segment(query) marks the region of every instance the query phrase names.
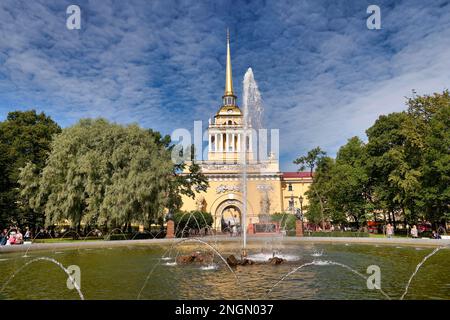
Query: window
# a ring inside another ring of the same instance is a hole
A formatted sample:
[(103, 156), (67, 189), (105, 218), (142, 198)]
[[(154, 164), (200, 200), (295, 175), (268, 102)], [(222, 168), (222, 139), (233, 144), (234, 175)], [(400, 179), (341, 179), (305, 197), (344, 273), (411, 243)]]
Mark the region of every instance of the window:
[(234, 105), (234, 97), (230, 96), (226, 96), (228, 97), (224, 97), (223, 101), (224, 103), (224, 105)]
[(288, 191), (293, 191), (292, 184), (289, 184), (288, 187)]
[(294, 207), (294, 200), (289, 200), (289, 208), (291, 211)]

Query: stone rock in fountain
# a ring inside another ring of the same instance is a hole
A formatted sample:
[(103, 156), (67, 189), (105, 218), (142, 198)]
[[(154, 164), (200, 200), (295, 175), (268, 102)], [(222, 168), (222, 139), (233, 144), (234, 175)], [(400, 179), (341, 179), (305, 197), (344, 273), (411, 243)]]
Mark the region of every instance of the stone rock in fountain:
[(278, 265), (286, 262), (286, 260), (282, 258), (277, 257), (273, 257), (268, 260), (267, 262), (257, 263), (255, 261), (245, 258), (238, 260), (234, 255), (230, 255), (227, 259), (227, 262), (230, 267), (245, 266), (257, 264), (265, 264)]
[(281, 264), (285, 262), (285, 259), (283, 259), (275, 256), (271, 258), (268, 261), (269, 264), (273, 265), (277, 265)]
[(244, 258), (245, 259), (241, 260), (241, 265), (252, 265), (256, 263), (252, 260)]
[[(242, 266), (248, 265), (252, 265), (256, 264), (254, 261), (246, 258), (239, 260), (233, 255), (231, 255), (227, 257), (227, 263), (228, 263), (230, 267), (235, 267), (239, 265)], [(262, 264), (278, 265), (283, 263), (287, 261), (286, 260), (275, 256), (275, 257), (270, 258), (267, 262)]]
[(239, 265), (239, 259), (238, 261), (234, 255), (230, 255), (226, 260), (230, 267), (237, 267), (235, 266)]
[(244, 258), (244, 259), (239, 260), (233, 255), (229, 255), (231, 256), (227, 257), (227, 262), (230, 267), (235, 267), (239, 265), (251, 265), (255, 264), (255, 262), (249, 259)]
[(182, 255), (177, 257), (176, 262), (180, 264), (197, 263), (212, 262), (213, 255), (208, 253), (205, 254), (200, 252), (193, 252), (193, 253), (186, 255)]
[(185, 264), (193, 262), (194, 258), (193, 256), (189, 255), (185, 255), (181, 256), (178, 256), (176, 260), (177, 263), (181, 264)]

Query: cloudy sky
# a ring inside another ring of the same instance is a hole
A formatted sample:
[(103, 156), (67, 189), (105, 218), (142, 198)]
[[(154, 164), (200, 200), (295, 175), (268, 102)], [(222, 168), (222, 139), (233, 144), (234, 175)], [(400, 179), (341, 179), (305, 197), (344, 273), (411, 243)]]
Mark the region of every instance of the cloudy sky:
[[(264, 101), (264, 127), (280, 129), (280, 147), (282, 170), (295, 170), (292, 160), (315, 146), (320, 146), (332, 156), (349, 137), (357, 135), (364, 139), (364, 132), (380, 115), (405, 109), (404, 101), (414, 88), (420, 95), (450, 88), (450, 0), (422, 1), (346, 0), (326, 1), (310, 0), (238, 1), (166, 0), (128, 1), (87, 0), (55, 1), (0, 0), (0, 120), (4, 119), (9, 111), (33, 109), (47, 113), (65, 128), (85, 117), (104, 117), (119, 123), (136, 123), (169, 134), (178, 127), (192, 130), (194, 120), (203, 120), (204, 125), (219, 107), (224, 88), (226, 27), (230, 28), (234, 82), (237, 93), (241, 98), (243, 76), (248, 67), (252, 67)], [(76, 3), (81, 9), (81, 30), (67, 30), (66, 25), (66, 7)], [(381, 8), (381, 30), (370, 30), (366, 27), (367, 7), (373, 3)]]

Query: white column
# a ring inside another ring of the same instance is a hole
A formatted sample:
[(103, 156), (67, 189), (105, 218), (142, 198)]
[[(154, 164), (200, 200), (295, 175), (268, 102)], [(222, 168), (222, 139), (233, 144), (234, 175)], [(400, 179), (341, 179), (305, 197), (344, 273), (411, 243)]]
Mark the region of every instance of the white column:
[(238, 133), (238, 138), (237, 147), (237, 151), (240, 152), (241, 150), (241, 135), (242, 134)]
[(232, 135), (232, 141), (231, 139), (232, 143), (232, 152), (233, 152), (237, 151), (235, 149), (235, 133), (232, 133), (231, 137)]
[(227, 133), (225, 133), (225, 152), (228, 152), (229, 148), (229, 134)]
[(210, 153), (212, 150), (212, 134), (209, 134), (209, 141), (208, 139), (209, 143), (208, 150)]
[(229, 144), (231, 148), (231, 152), (235, 151), (234, 150), (234, 139), (233, 141), (234, 134), (232, 133), (230, 133), (230, 144)]
[(219, 150), (222, 151), (223, 151), (223, 133), (220, 133), (220, 145)]
[(215, 136), (214, 151), (217, 152), (218, 150), (218, 135), (216, 132)]

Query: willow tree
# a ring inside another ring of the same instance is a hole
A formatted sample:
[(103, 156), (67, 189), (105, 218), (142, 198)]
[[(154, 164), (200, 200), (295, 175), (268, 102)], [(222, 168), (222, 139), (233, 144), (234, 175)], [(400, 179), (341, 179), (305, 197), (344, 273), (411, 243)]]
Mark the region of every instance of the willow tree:
[(109, 227), (125, 227), (133, 223), (148, 223), (162, 216), (166, 208), (175, 209), (181, 207), (181, 194), (194, 195), (192, 189), (204, 190), (207, 185), (206, 179), (202, 176), (197, 166), (192, 166), (189, 175), (178, 175), (184, 165), (174, 165), (171, 160), (170, 139), (150, 130), (145, 130), (136, 125), (122, 126), (102, 119), (94, 120), (86, 119), (73, 126), (64, 130), (52, 143), (51, 152), (45, 167), (36, 182), (35, 168), (30, 163), (21, 171), (20, 180), (22, 187), (22, 196), (28, 199), (29, 205), (35, 209), (45, 212), (46, 224), (51, 225), (67, 219), (77, 228), (82, 224)]

